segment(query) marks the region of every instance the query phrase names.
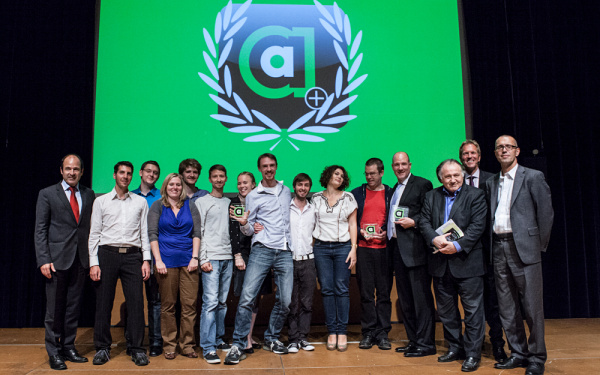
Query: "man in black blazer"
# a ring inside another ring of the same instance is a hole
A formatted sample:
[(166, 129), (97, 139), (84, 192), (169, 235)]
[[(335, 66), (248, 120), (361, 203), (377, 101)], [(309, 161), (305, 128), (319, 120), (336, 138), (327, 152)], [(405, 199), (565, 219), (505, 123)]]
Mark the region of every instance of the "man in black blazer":
[(37, 264), (41, 272), (46, 278), (46, 290), (45, 343), (51, 368), (57, 370), (66, 369), (65, 359), (74, 362), (87, 362), (88, 359), (79, 355), (74, 346), (79, 315), (79, 305), (86, 274), (89, 267), (88, 244), (92, 206), (95, 196), (92, 190), (79, 184), (83, 171), (83, 163), (79, 156), (70, 153), (62, 159), (60, 171), (63, 178), (61, 182), (41, 190), (38, 197), (36, 209), (35, 245)]
[[(493, 267), (491, 260), (491, 250), (489, 245), (489, 241), (482, 240), (484, 258), (486, 262), (486, 274), (484, 277), (484, 304), (485, 318), (490, 328), (489, 333), (493, 354), (496, 361), (500, 362), (508, 358), (504, 349), (504, 344), (502, 324), (500, 319)], [(460, 160), (465, 170), (465, 180), (467, 184), (485, 190), (485, 182), (494, 175), (480, 169), (481, 151), (479, 144), (476, 140), (467, 139), (461, 145), (459, 149), (459, 154)]]
[[(411, 174), (411, 163), (408, 155), (404, 152), (398, 152), (393, 156), (392, 167), (398, 181), (391, 190), (391, 198), (389, 199), (387, 232), (388, 240), (388, 251), (391, 255), (396, 279), (396, 287), (403, 317), (403, 321), (409, 341), (408, 345), (396, 348), (396, 352), (404, 353), (404, 357), (420, 357), (436, 354), (435, 337), (435, 310), (431, 288), (431, 278), (427, 269), (427, 255), (428, 249), (422, 236), (418, 229), (422, 205), (426, 193), (434, 187), (429, 180)], [(399, 210), (408, 209), (407, 215), (401, 218), (394, 217)]]
[[(543, 288), (541, 254), (548, 246), (554, 216), (549, 185), (545, 181), (543, 173), (518, 165), (517, 160), (520, 150), (515, 139), (509, 136), (501, 136), (495, 142), (495, 155), (501, 166), (501, 172), (485, 183), (490, 201), (490, 227), (492, 231), (492, 240), (493, 258), (501, 320), (511, 349), (511, 358), (494, 365), (501, 370), (527, 366), (526, 374), (543, 374), (547, 357), (544, 334)], [(519, 302), (522, 304), (530, 334), (528, 341), (520, 309)]]
[[(462, 366), (462, 372), (476, 371), (480, 364), (481, 348), (485, 333), (485, 322), (483, 304), (483, 277), (485, 270), (481, 239), (486, 225), (487, 206), (484, 191), (465, 184), (461, 163), (453, 159), (448, 159), (440, 164), (437, 169), (437, 175), (443, 186), (428, 192), (425, 199), (419, 224), (426, 242), (435, 248), (430, 251), (429, 262), (429, 270), (432, 275), (439, 317), (443, 324), (445, 340), (449, 343), (449, 351), (438, 358), (438, 362), (449, 362), (467, 357)], [(437, 233), (436, 229), (451, 220), (465, 233), (461, 238), (448, 238), (452, 231), (442, 235)], [(462, 323), (458, 305), (459, 295), (463, 307), (465, 319), (465, 333), (462, 337)]]

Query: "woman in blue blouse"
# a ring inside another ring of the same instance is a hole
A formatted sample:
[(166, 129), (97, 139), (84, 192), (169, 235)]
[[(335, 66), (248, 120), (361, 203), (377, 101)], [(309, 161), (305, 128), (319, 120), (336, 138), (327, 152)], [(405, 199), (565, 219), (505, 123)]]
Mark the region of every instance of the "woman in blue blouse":
[[(182, 176), (176, 173), (171, 173), (165, 179), (161, 188), (161, 199), (153, 203), (148, 214), (148, 231), (150, 243), (155, 262), (155, 266), (161, 299), (161, 332), (163, 339), (164, 354), (166, 359), (175, 359), (177, 343), (183, 355), (192, 358), (197, 358), (198, 354), (194, 350), (194, 328), (196, 316), (196, 308), (199, 280), (198, 271), (198, 255), (200, 244), (200, 216), (196, 206), (187, 199), (182, 185), (183, 181)], [(180, 298), (181, 312), (179, 342), (177, 342), (177, 328), (175, 314), (175, 310), (178, 294)]]

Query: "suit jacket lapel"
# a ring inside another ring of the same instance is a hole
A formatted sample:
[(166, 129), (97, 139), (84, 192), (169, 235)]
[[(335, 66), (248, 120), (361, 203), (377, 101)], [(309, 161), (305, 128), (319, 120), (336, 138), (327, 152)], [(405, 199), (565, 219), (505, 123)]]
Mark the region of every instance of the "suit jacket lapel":
[[(66, 196), (65, 192), (63, 189), (62, 183), (57, 184), (57, 191), (58, 199), (61, 201), (65, 208), (68, 212), (72, 218), (76, 225), (78, 225), (78, 224), (73, 213), (70, 203)], [(82, 206), (83, 204), (83, 193), (82, 195)]]
[(490, 178), (492, 182), (491, 185), (490, 199), (491, 207), (490, 213), (492, 218), (495, 216), (496, 208), (497, 210), (498, 198), (498, 190), (499, 178), (500, 174), (497, 174)]
[(463, 182), (463, 185), (461, 189), (458, 193), (452, 206), (451, 210), (449, 214), (448, 221), (453, 218), (453, 216), (459, 208), (460, 203), (458, 203), (462, 200), (461, 197), (463, 194), (464, 189), (465, 191), (465, 185)]
[(524, 178), (525, 170), (519, 166), (517, 166), (517, 170), (515, 174), (515, 180), (513, 185), (513, 189), (511, 199), (511, 208), (516, 198), (523, 183)]
[(401, 205), (408, 199), (410, 192), (413, 186), (413, 182), (412, 175), (407, 179), (406, 184), (406, 185), (402, 194), (402, 196), (398, 204)]

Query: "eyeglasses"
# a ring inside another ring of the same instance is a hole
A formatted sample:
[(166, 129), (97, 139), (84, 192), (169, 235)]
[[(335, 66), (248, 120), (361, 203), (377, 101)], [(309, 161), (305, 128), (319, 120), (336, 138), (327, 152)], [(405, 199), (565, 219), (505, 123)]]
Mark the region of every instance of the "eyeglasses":
[(372, 172), (366, 173), (365, 171), (364, 175), (367, 177), (376, 177), (376, 176), (380, 174), (377, 172)]
[(510, 151), (511, 150), (516, 149), (519, 147), (515, 145), (497, 145), (495, 148), (496, 151), (506, 150)]

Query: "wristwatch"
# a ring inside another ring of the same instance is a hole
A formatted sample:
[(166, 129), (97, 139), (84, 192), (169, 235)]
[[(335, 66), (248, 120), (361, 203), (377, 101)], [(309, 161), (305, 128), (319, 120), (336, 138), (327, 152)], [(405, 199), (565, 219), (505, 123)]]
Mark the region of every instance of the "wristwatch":
[(199, 257), (195, 256), (196, 257), (192, 257), (192, 259), (195, 259), (199, 261)]

